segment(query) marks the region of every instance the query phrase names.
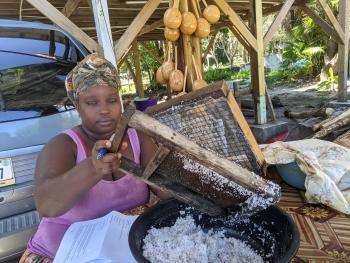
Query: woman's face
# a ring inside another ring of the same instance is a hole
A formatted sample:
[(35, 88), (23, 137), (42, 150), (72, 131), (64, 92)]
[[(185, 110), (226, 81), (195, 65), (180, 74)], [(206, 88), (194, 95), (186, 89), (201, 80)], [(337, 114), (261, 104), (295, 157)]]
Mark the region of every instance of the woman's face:
[(114, 132), (116, 125), (120, 119), (121, 113), (121, 106), (119, 97), (118, 93), (116, 89), (108, 86), (95, 86), (84, 91), (80, 93), (77, 103), (77, 109), (80, 114), (82, 121), (82, 126), (97, 137), (95, 138), (105, 138)]

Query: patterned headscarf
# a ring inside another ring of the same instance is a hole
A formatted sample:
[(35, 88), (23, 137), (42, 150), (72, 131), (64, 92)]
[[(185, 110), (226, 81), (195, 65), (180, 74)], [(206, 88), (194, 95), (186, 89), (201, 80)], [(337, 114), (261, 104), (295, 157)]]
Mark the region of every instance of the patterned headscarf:
[(117, 71), (113, 64), (106, 60), (101, 58), (94, 54), (91, 54), (86, 57), (67, 75), (65, 83), (67, 94), (69, 99), (75, 104), (78, 98), (80, 93), (92, 87), (97, 86), (109, 86), (114, 88), (118, 90), (120, 86), (119, 76)]

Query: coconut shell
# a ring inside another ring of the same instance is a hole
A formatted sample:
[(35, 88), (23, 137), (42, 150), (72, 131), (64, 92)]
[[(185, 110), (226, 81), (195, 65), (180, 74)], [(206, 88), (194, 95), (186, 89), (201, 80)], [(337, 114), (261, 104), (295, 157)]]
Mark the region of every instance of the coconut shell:
[(164, 79), (162, 72), (162, 67), (159, 67), (157, 70), (156, 74), (156, 78), (159, 84), (160, 83), (162, 85), (166, 84), (167, 81)]
[(169, 78), (169, 84), (172, 90), (176, 92), (180, 92), (183, 90), (184, 78), (183, 73), (179, 70), (173, 70), (170, 75)]
[(182, 18), (180, 11), (176, 8), (168, 8), (164, 14), (163, 19), (164, 25), (169, 28), (174, 29), (175, 29), (179, 28), (181, 24)]
[(197, 27), (195, 33), (196, 36), (200, 38), (206, 38), (210, 33), (210, 25), (208, 21), (204, 18), (199, 18), (197, 21)]
[(197, 26), (197, 20), (193, 13), (189, 12), (185, 12), (183, 13), (182, 14), (182, 20), (181, 24), (180, 29), (183, 34), (189, 35), (193, 34), (196, 30)]
[(214, 5), (209, 5), (204, 9), (203, 14), (204, 18), (211, 24), (218, 22), (220, 18), (220, 11), (218, 7)]
[(164, 30), (164, 35), (167, 40), (173, 42), (177, 40), (178, 40), (178, 39), (180, 35), (180, 31), (179, 29), (175, 29), (167, 28), (167, 26)]
[(202, 88), (207, 86), (208, 85), (206, 81), (201, 79), (197, 79), (199, 80), (195, 80), (193, 83), (193, 85), (192, 89), (194, 90), (198, 90)]
[(162, 74), (164, 79), (167, 81), (169, 80), (170, 73), (175, 69), (175, 66), (173, 62), (169, 61), (165, 61), (165, 63), (164, 61), (161, 67), (162, 69)]

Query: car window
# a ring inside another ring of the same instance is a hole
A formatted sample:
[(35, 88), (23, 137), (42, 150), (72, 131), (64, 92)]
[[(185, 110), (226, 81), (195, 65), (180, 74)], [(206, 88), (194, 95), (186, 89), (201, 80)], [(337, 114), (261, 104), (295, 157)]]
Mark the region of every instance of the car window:
[(33, 29), (21, 28), (0, 28), (0, 50), (9, 51), (27, 54), (36, 55), (42, 55), (54, 57), (75, 62), (77, 62), (82, 56), (67, 36), (63, 35), (61, 32), (52, 30)]
[(16, 120), (53, 114), (74, 108), (71, 102), (67, 99), (64, 82), (66, 76), (69, 72), (83, 56), (79, 52), (66, 37), (59, 32), (53, 33), (47, 30), (33, 30), (23, 29), (12, 31), (0, 29), (0, 122)]

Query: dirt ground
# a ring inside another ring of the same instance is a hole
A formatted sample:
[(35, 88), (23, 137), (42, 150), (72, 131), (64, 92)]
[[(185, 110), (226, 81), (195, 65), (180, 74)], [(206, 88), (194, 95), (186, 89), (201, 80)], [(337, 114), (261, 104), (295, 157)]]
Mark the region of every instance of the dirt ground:
[(273, 98), (277, 96), (285, 109), (296, 111), (300, 111), (309, 109), (322, 107), (330, 101), (336, 99), (336, 93), (334, 92), (322, 90), (318, 87), (318, 82), (295, 82), (293, 83), (281, 84), (269, 87), (270, 96)]
[[(280, 84), (269, 87), (269, 92), (273, 102), (276, 116), (279, 120), (288, 122), (289, 135), (287, 141), (303, 139), (311, 137), (314, 133), (312, 130), (312, 126), (322, 120), (320, 117), (304, 119), (298, 119), (298, 120), (286, 118), (283, 113), (287, 110), (294, 111), (306, 111), (327, 106), (327, 103), (336, 99), (336, 91), (328, 91), (320, 89), (317, 82), (293, 82), (295, 83)], [(348, 88), (350, 85), (350, 80), (348, 83)]]

